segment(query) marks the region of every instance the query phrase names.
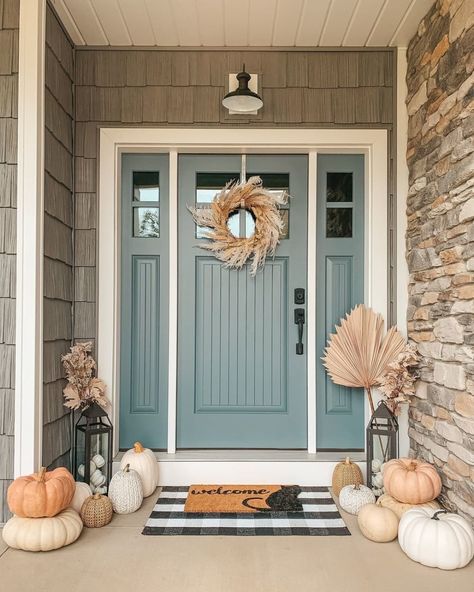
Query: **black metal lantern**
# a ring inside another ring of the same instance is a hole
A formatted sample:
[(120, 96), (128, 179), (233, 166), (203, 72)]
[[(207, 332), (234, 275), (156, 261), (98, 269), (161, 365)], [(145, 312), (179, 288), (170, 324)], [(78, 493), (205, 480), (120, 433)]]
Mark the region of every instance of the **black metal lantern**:
[(77, 481), (82, 481), (90, 485), (93, 492), (102, 493), (107, 492), (111, 477), (113, 446), (113, 427), (105, 410), (95, 402), (83, 410), (75, 426), (74, 445), (74, 474)]
[(367, 452), (367, 483), (368, 487), (372, 487), (372, 461), (377, 460), (382, 464), (391, 459), (398, 457), (398, 422), (395, 416), (382, 400), (378, 405), (371, 418), (366, 430)]

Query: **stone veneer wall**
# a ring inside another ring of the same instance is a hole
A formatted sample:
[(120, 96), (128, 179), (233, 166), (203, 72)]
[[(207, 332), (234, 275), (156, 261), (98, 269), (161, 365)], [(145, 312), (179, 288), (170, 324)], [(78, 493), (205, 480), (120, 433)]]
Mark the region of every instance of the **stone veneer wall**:
[(474, 521), (474, 79), (474, 0), (438, 0), (422, 21), (408, 48), (407, 101), (409, 120), (407, 158), (410, 176), (408, 207), (407, 256), (410, 274), (408, 321), (409, 337), (417, 343), (422, 357), (421, 380), (410, 407), (409, 417), (411, 453), (435, 464), (442, 475), (443, 486), (441, 501), (449, 508)]

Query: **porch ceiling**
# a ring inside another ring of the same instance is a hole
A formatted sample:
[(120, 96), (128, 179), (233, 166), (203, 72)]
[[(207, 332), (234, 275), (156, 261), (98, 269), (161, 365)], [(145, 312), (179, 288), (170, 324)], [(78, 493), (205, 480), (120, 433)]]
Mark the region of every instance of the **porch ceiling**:
[(51, 0), (76, 45), (106, 46), (215, 47), (357, 47), (406, 46), (421, 20), (435, 0)]

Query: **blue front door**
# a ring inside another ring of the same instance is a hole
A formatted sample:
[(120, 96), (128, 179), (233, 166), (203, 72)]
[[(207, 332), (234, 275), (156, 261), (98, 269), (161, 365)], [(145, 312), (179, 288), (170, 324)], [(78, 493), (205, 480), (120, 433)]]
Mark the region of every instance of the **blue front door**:
[[(286, 223), (286, 230), (276, 254), (254, 278), (250, 276), (248, 267), (238, 270), (227, 269), (222, 263), (199, 248), (203, 241), (202, 230), (196, 226), (186, 206), (206, 207), (215, 195), (229, 180), (241, 179), (242, 159), (239, 155), (214, 155), (210, 156), (182, 155), (179, 160), (179, 268), (178, 409), (177, 443), (180, 448), (302, 448), (307, 447), (306, 330), (303, 334), (303, 353), (297, 354), (298, 327), (295, 323), (294, 308), (305, 310), (305, 303), (295, 305), (295, 289), (306, 290), (307, 236), (307, 157), (298, 155), (284, 156), (246, 156), (246, 176), (261, 175), (265, 188), (277, 191), (287, 190), (291, 196), (288, 209), (280, 211)], [(246, 235), (252, 232), (252, 217), (238, 214), (231, 222), (233, 231)]]

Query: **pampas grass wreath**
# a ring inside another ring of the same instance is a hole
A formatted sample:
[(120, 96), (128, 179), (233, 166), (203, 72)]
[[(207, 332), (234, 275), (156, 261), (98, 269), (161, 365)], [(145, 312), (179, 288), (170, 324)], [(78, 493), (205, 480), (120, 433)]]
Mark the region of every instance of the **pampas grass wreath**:
[[(262, 181), (259, 177), (251, 177), (247, 182), (239, 184), (231, 183), (225, 186), (223, 190), (218, 193), (209, 207), (202, 208), (188, 207), (196, 223), (208, 229), (203, 236), (210, 241), (199, 246), (204, 249), (212, 252), (216, 258), (223, 262), (226, 267), (240, 269), (251, 259), (250, 275), (255, 276), (259, 268), (263, 267), (267, 256), (273, 256), (279, 243), (283, 228), (283, 223), (278, 207), (287, 203), (288, 195), (284, 192), (277, 194), (271, 193), (263, 188)], [(253, 235), (247, 238), (235, 237), (231, 232), (228, 226), (228, 219), (231, 214), (240, 209), (247, 209), (255, 219), (255, 231)]]

